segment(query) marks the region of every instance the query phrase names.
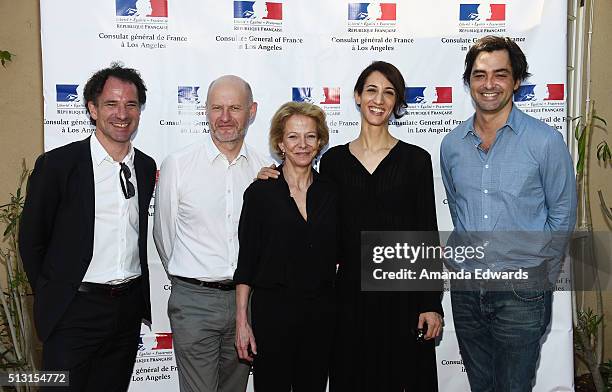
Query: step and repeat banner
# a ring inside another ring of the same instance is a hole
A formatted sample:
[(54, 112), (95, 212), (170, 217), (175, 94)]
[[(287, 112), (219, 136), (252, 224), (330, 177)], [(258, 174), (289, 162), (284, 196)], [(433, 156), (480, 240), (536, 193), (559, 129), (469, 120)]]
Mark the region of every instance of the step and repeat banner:
[[(390, 132), (399, 139), (425, 148), (432, 154), (440, 230), (452, 229), (439, 169), (439, 145), (444, 135), (474, 112), (468, 92), (461, 79), (465, 54), (476, 38), (490, 34), (509, 36), (525, 50), (533, 76), (522, 85), (513, 98), (518, 107), (565, 133), (566, 61), (566, 2), (558, 0), (402, 0), (362, 3), (344, 0), (285, 0), (261, 1), (203, 0), (100, 0), (96, 1), (42, 0), (41, 7), (44, 95), (44, 137), (46, 150), (89, 136), (93, 130), (83, 106), (82, 89), (91, 74), (117, 60), (140, 71), (149, 91), (134, 145), (156, 159), (158, 168), (167, 154), (209, 136), (204, 107), (208, 84), (222, 74), (235, 74), (250, 82), (259, 108), (245, 141), (263, 153), (269, 153), (267, 140), (271, 116), (282, 103), (293, 100), (315, 102), (327, 112), (331, 146), (350, 141), (359, 135), (359, 113), (353, 98), (353, 86), (361, 70), (374, 60), (385, 60), (399, 67), (406, 80), (407, 114), (399, 120), (391, 119)], [(152, 283), (153, 329), (144, 328), (130, 391), (178, 391), (171, 332), (166, 312), (170, 286), (150, 237), (149, 256)], [(554, 318), (541, 355), (535, 391), (573, 391), (572, 329), (569, 292), (556, 292), (554, 299)], [(449, 296), (445, 295), (445, 330), (437, 349), (440, 391), (469, 391), (453, 329)], [(154, 204), (152, 200), (149, 212), (152, 218)]]

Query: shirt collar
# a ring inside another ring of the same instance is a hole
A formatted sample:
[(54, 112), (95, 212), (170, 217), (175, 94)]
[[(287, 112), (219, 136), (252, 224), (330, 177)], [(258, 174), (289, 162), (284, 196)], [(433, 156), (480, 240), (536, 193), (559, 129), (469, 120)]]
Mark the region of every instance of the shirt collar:
[[(204, 145), (206, 153), (208, 159), (211, 163), (217, 158), (221, 155), (223, 155), (221, 152), (212, 140), (212, 135), (209, 137), (204, 137)], [(234, 160), (238, 160), (241, 156), (248, 160), (248, 151), (246, 143), (243, 142), (237, 158)]]
[[(522, 119), (523, 114), (513, 103), (511, 111), (506, 122), (502, 128), (507, 127), (513, 131), (517, 135), (521, 133), (523, 129), (519, 126)], [(477, 134), (474, 128), (474, 124), (475, 114), (467, 120), (466, 126), (462, 133), (462, 138), (464, 138), (471, 132), (477, 136)]]
[[(101, 165), (105, 160), (111, 163), (115, 163), (113, 159), (104, 148), (99, 141), (94, 132), (90, 139), (90, 146), (93, 163), (97, 166)], [(132, 163), (134, 155), (134, 149), (131, 142), (128, 153), (122, 162), (127, 163)]]
[(509, 127), (515, 134), (519, 135), (524, 129), (520, 125), (523, 120), (523, 115), (522, 111), (513, 104), (512, 109), (505, 125)]
[(474, 129), (474, 124), (475, 114), (474, 114), (467, 120), (465, 128), (463, 130), (462, 134), (462, 138), (465, 138), (470, 132), (474, 134), (476, 134), (475, 130)]

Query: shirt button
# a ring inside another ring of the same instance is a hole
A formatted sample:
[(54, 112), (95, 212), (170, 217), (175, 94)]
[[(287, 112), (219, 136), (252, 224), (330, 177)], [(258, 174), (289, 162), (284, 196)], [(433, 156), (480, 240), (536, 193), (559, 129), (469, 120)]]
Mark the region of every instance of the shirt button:
[(485, 188), (483, 192), (486, 194), (488, 194), (488, 190), (486, 189)]
[(488, 215), (486, 213), (484, 216), (484, 219), (488, 219)]
[(485, 168), (488, 169), (489, 167), (488, 163), (486, 166), (485, 164)]

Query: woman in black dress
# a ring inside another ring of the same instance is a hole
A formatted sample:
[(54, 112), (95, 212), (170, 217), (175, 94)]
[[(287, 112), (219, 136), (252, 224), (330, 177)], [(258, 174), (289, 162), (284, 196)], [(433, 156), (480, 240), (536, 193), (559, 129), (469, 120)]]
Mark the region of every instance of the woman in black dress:
[[(257, 392), (293, 391), (298, 392), (324, 392), (327, 383), (335, 310), (333, 286), (337, 259), (336, 250), (337, 194), (333, 183), (319, 175), (312, 167), (312, 162), (329, 139), (324, 111), (309, 103), (290, 102), (283, 105), (273, 116), (270, 133), (270, 146), (283, 160), (278, 181), (255, 181), (245, 192), (239, 227), (240, 248), (237, 268), (235, 273), (237, 313), (236, 318), (236, 345), (240, 359), (254, 360), (254, 385)], [(251, 290), (252, 329), (248, 322), (247, 305)]]
[[(405, 107), (404, 93), (405, 89), (404, 79), (398, 69), (389, 63), (379, 61), (371, 64), (359, 76), (354, 89), (355, 100), (361, 114), (361, 130), (358, 138), (347, 144), (333, 147), (321, 159), (320, 172), (335, 181), (339, 194), (339, 226), (340, 240), (337, 291), (338, 310), (330, 377), (330, 392), (382, 391), (387, 392), (415, 391), (432, 392), (437, 391), (437, 380), (434, 339), (440, 333), (442, 325), (441, 292), (361, 292), (360, 287), (360, 231), (437, 231), (432, 168), (430, 155), (421, 148), (398, 140), (389, 133), (388, 124), (391, 116), (400, 117)], [(416, 342), (415, 329), (426, 327), (425, 342)]]

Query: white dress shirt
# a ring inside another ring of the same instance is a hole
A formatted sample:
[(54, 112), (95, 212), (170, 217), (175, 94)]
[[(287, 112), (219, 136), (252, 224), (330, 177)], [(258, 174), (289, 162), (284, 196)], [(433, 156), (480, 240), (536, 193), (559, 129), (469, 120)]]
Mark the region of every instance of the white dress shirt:
[(261, 167), (266, 166), (270, 163), (244, 143), (238, 155), (231, 163), (217, 148), (208, 134), (202, 143), (197, 143), (168, 156), (162, 164), (156, 192), (153, 237), (164, 267), (169, 275), (193, 278), (205, 281), (218, 281), (231, 280), (237, 264), (238, 252), (238, 226), (245, 189), (251, 184)]
[(139, 229), (138, 202), (138, 192), (134, 162), (134, 150), (132, 146), (123, 161), (131, 171), (131, 176), (129, 180), (134, 186), (136, 193), (132, 198), (126, 199), (122, 191), (120, 183), (120, 163), (113, 160), (100, 143), (94, 133), (90, 139), (91, 154), (93, 166), (95, 197), (95, 211), (93, 256), (83, 280), (84, 282), (116, 284), (141, 275), (138, 242)]

